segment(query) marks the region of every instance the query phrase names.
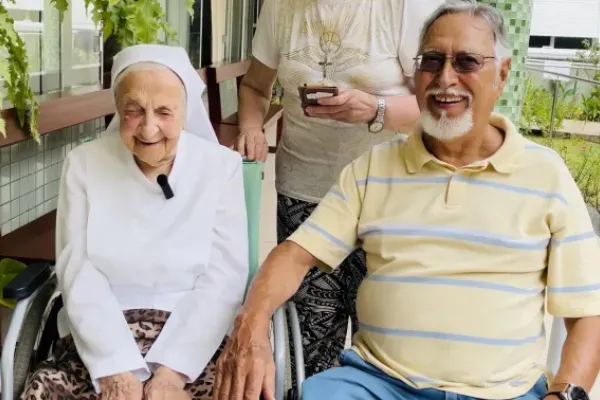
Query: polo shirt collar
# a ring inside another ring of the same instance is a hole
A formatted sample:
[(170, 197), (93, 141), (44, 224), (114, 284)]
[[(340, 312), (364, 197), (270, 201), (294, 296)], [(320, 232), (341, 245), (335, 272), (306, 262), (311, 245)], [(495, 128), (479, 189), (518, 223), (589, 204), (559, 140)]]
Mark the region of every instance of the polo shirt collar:
[[(492, 113), (489, 120), (490, 124), (504, 132), (505, 136), (502, 146), (490, 157), (486, 161), (498, 172), (507, 174), (513, 172), (520, 158), (524, 151), (525, 141), (518, 131), (514, 124), (507, 118), (497, 113)], [(408, 172), (412, 174), (420, 172), (425, 165), (430, 162), (434, 162), (438, 164), (444, 164), (428, 151), (425, 146), (422, 139), (423, 134), (421, 125), (417, 124), (410, 134), (406, 147), (405, 161)]]

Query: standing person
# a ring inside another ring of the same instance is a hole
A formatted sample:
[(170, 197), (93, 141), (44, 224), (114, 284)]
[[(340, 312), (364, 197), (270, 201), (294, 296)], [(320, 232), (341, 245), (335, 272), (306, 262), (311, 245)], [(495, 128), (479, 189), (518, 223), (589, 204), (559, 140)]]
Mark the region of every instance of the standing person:
[[(427, 17), (444, 0), (265, 0), (255, 32), (251, 65), (241, 84), (239, 99), (240, 136), (238, 142), (238, 150), (250, 159), (266, 160), (268, 145), (262, 129), (264, 119), (269, 107), (273, 84), (277, 77), (283, 88), (284, 130), (276, 157), (277, 227), (278, 242), (283, 242), (307, 219), (335, 181), (344, 166), (376, 144), (394, 139), (398, 132), (407, 132), (417, 120), (419, 113), (415, 98), (411, 91), (414, 58), (417, 53), (419, 29)], [(366, 272), (364, 251), (360, 250), (351, 254), (334, 274), (326, 275), (313, 267), (294, 299), (299, 310), (307, 377), (331, 367), (344, 348), (349, 316), (353, 331), (357, 330), (355, 307), (357, 289)], [(338, 96), (321, 100), (320, 106), (304, 108), (297, 89), (305, 84), (336, 86), (339, 90)]]

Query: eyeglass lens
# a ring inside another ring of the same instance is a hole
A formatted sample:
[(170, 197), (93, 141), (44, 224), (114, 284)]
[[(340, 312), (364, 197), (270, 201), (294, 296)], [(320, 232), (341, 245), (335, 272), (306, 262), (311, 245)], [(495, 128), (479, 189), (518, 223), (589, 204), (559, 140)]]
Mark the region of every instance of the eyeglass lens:
[[(473, 72), (479, 70), (482, 66), (484, 61), (483, 58), (473, 54), (461, 53), (450, 57), (454, 69), (458, 72)], [(440, 72), (443, 68), (447, 57), (443, 54), (439, 53), (426, 53), (421, 55), (419, 70), (427, 72)]]

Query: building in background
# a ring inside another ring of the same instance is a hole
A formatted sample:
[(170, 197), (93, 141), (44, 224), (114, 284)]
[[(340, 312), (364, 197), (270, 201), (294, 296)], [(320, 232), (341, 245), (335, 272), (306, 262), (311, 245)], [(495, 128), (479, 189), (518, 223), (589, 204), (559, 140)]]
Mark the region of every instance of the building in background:
[(600, 38), (600, 0), (534, 0), (531, 27), (531, 34), (529, 42), (529, 58), (544, 58), (563, 59), (574, 57), (577, 50), (583, 49), (583, 40), (596, 41)]

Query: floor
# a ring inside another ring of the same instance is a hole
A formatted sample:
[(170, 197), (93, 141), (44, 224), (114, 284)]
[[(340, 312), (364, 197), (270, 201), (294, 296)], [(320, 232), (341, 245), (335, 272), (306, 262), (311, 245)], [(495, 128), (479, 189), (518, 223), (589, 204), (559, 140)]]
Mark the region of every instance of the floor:
[[(270, 154), (264, 168), (264, 179), (262, 185), (261, 221), (260, 234), (261, 239), (260, 246), (259, 255), (261, 263), (265, 259), (268, 254), (276, 245), (277, 238), (276, 235), (276, 193), (275, 188), (274, 155)], [(598, 380), (590, 395), (592, 400), (600, 400), (600, 380)], [(549, 333), (552, 319), (548, 314), (546, 317), (547, 332)], [(269, 142), (272, 143), (272, 135), (269, 135)], [(347, 341), (348, 346), (350, 343), (350, 334)]]

